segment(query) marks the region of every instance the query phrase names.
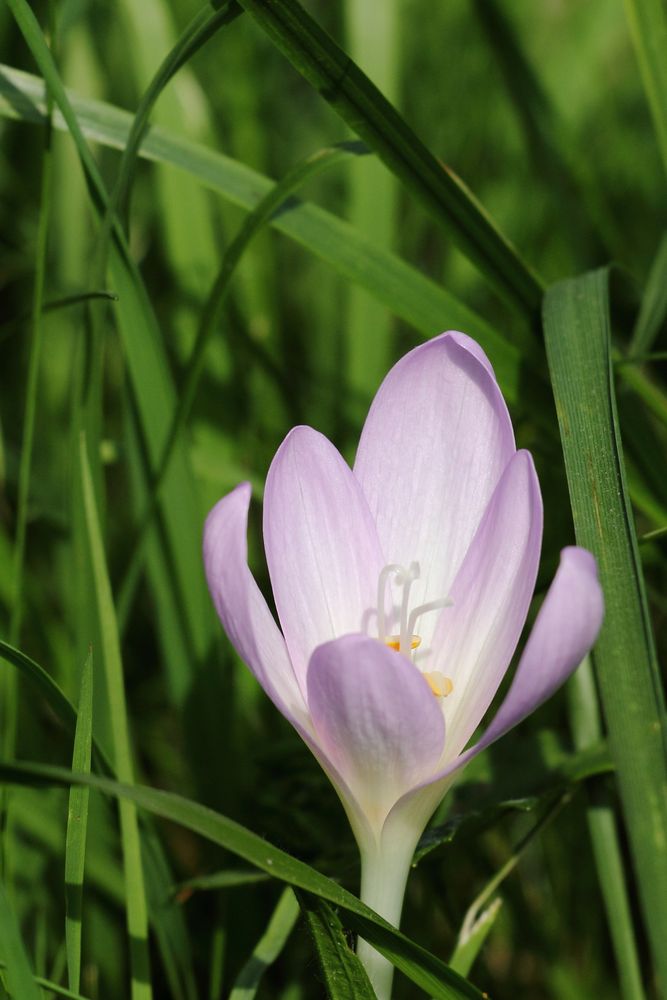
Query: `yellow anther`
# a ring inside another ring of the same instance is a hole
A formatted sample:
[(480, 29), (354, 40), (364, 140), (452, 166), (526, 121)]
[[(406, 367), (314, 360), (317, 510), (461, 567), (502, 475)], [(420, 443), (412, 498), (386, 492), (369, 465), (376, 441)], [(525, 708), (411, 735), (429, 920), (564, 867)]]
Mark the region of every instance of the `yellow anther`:
[[(385, 640), (385, 645), (396, 651), (400, 651), (400, 636), (394, 635)], [(422, 641), (420, 636), (416, 635), (412, 635), (411, 638), (410, 649), (413, 650), (419, 647)]]
[(425, 672), (423, 675), (432, 691), (435, 696), (440, 697), (446, 697), (452, 693), (453, 689), (453, 684), (452, 680), (441, 673), (442, 672)]

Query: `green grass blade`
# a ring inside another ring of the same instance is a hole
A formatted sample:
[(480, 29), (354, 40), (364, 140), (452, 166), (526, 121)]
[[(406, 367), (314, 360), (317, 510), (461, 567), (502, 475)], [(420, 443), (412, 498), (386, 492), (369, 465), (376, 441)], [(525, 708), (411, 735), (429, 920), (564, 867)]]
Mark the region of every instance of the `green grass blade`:
[[(621, 994), (624, 1000), (644, 1000), (644, 993), (622, 858), (615, 817), (611, 805), (598, 800), (594, 786), (586, 789), (588, 799), (587, 821), (616, 958)], [(602, 727), (592, 666), (588, 656), (575, 673), (567, 689), (570, 702), (570, 717), (575, 746), (582, 750), (598, 743), (602, 737)]]
[[(33, 981), (38, 986), (47, 994), (52, 994), (72, 1000), (87, 1000), (89, 999), (79, 993), (59, 985), (53, 981), (40, 976), (34, 976)], [(6, 963), (0, 960), (0, 968), (6, 968)]]
[[(83, 885), (85, 865), (88, 813), (89, 789), (82, 787), (70, 789), (65, 854), (66, 944), (69, 989), (76, 991), (80, 990)], [(76, 772), (89, 773), (91, 766), (93, 719), (93, 664), (92, 649), (82, 668), (78, 709), (73, 751), (72, 770)]]
[(130, 801), (154, 814), (181, 825), (233, 853), (272, 877), (314, 894), (332, 904), (345, 913), (346, 925), (369, 942), (419, 987), (436, 1000), (482, 1000), (482, 996), (476, 988), (451, 971), (445, 964), (382, 919), (356, 897), (309, 866), (270, 844), (263, 838), (217, 812), (173, 793), (137, 785), (123, 785), (97, 776), (75, 775), (65, 769), (48, 765), (0, 762), (0, 779), (12, 783), (35, 785), (58, 785), (83, 784)]
[(342, 118), (377, 154), (389, 168), (421, 202), (431, 217), (440, 223), (480, 271), (506, 298), (532, 317), (538, 309), (541, 298), (541, 283), (501, 233), (462, 181), (432, 155), (391, 105), (352, 61), (316, 23), (295, 0), (241, 0), (242, 4), (282, 52)]
[(449, 962), (450, 967), (463, 976), (467, 976), (484, 944), (494, 924), (502, 906), (502, 900), (499, 896), (491, 902), (477, 917), (464, 938), (460, 938)]
[(297, 898), (314, 942), (315, 947), (329, 1000), (375, 1000), (375, 994), (362, 963), (349, 946), (340, 921), (332, 907), (322, 900), (303, 893), (298, 893)]
[(28, 957), (26, 953), (17, 922), (9, 903), (4, 885), (0, 879), (0, 956), (4, 959), (6, 970), (6, 977), (10, 993), (14, 1000), (41, 1000), (41, 994), (34, 980)]
[(281, 895), (264, 933), (253, 950), (252, 954), (239, 973), (229, 996), (229, 1000), (254, 1000), (264, 974), (269, 967), (280, 955), (295, 925), (299, 914), (299, 908), (293, 890), (286, 887)]
[[(133, 769), (121, 656), (115, 614), (85, 441), (82, 435), (80, 443), (80, 470), (86, 526), (99, 620), (115, 765), (119, 778), (126, 783), (133, 782)], [(148, 945), (148, 919), (141, 854), (140, 838), (136, 810), (130, 802), (120, 804), (121, 835), (123, 851), (127, 905), (127, 921), (130, 944), (133, 1000), (150, 1000), (152, 994)]]
[[(401, 20), (404, 13), (400, 0), (385, 0), (379, 5), (360, 3), (355, 0), (345, 0), (344, 6), (347, 46), (351, 57), (363, 70), (390, 102), (395, 103), (398, 96), (400, 52), (399, 45)], [(348, 386), (355, 391), (370, 397), (391, 365), (393, 323), (389, 311), (359, 286), (353, 286), (347, 291), (343, 326), (344, 334), (344, 366)], [(395, 244), (399, 189), (396, 179), (376, 157), (351, 165), (347, 175), (348, 208), (347, 217), (357, 230), (370, 238), (380, 247), (392, 250)]]
[(612, 375), (607, 271), (603, 270), (557, 284), (547, 292), (544, 309), (545, 339), (560, 427), (577, 541), (596, 555), (606, 604), (606, 616), (594, 654), (594, 663), (608, 729), (610, 750), (616, 766), (623, 811), (634, 860), (642, 906), (656, 969), (663, 982), (667, 982), (667, 837), (667, 741), (664, 704), (632, 514), (627, 494)]
[(667, 60), (665, 56), (667, 49), (667, 14), (663, 0), (625, 0), (626, 12), (646, 94), (651, 111), (659, 147), (666, 172), (667, 170)]
[[(519, 397), (522, 361), (519, 351), (488, 322), (450, 293), (398, 257), (378, 247), (338, 217), (312, 204), (297, 202), (270, 220), (271, 225), (332, 266), (343, 278), (364, 288), (413, 328), (428, 337), (449, 327), (461, 329), (477, 339), (491, 358), (503, 393), (510, 403), (516, 403)], [(141, 147), (141, 156), (182, 169), (236, 205), (252, 211), (269, 192), (275, 183), (256, 171), (219, 153), (155, 127), (150, 130)], [(110, 105), (69, 94), (69, 98), (83, 134), (93, 140), (116, 149), (124, 148), (132, 123), (132, 115)], [(44, 83), (38, 77), (5, 66), (0, 68), (0, 115), (40, 123), (44, 114)], [(56, 113), (53, 120), (56, 128), (67, 129), (62, 116)]]
[(642, 298), (640, 307), (628, 350), (628, 358), (635, 359), (650, 352), (658, 336), (665, 327), (667, 319), (667, 232), (662, 238), (651, 268)]

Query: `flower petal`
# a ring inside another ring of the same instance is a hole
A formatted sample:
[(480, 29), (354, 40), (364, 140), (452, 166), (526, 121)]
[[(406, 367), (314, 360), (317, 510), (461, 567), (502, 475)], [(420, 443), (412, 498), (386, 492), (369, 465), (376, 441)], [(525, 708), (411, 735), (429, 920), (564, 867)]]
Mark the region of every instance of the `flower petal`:
[(566, 547), (561, 553), (560, 565), (540, 610), (522, 656), (510, 689), (492, 722), (480, 740), (465, 752), (449, 762), (418, 787), (411, 790), (395, 805), (387, 822), (400, 821), (403, 815), (420, 815), (425, 822), (451, 784), (456, 772), (462, 769), (471, 759), (509, 731), (535, 710), (562, 685), (591, 649), (597, 637), (604, 616), (604, 599), (598, 580), (595, 558), (588, 551), (578, 547)]
[(585, 657), (595, 642), (604, 617), (604, 599), (597, 575), (597, 564), (591, 553), (582, 548), (571, 546), (562, 550), (560, 565), (540, 610), (522, 655), (509, 691), (491, 724), (480, 741), (463, 756), (467, 757), (482, 750), (519, 723), (552, 695), (564, 682)]
[[(448, 332), (418, 347), (400, 360), (388, 374), (375, 397), (362, 432), (354, 470), (370, 506), (386, 561), (407, 566), (415, 560), (420, 563), (420, 578), (413, 586), (413, 606), (446, 597), (495, 487), (515, 449), (513, 433), (507, 409), (489, 363), (479, 346), (461, 333)], [(419, 631), (427, 642), (431, 639), (437, 615), (425, 615)]]
[(276, 706), (298, 728), (308, 725), (306, 707), (287, 653), (285, 642), (247, 565), (247, 520), (251, 491), (250, 483), (242, 483), (218, 502), (208, 515), (204, 530), (204, 562), (208, 584), (216, 609), (227, 634), (240, 656), (251, 670)]
[(304, 689), (308, 661), (314, 649), (324, 642), (342, 635), (377, 629), (376, 610), (378, 576), (384, 564), (374, 524), (361, 490), (349, 467), (327, 438), (308, 427), (298, 427), (291, 431), (276, 454), (267, 477), (264, 504), (264, 535), (267, 560), (277, 609), (291, 658)]
[(431, 774), (439, 761), (444, 743), (444, 721), (439, 705), (421, 674), (407, 658), (368, 636), (348, 635), (320, 646), (312, 655), (308, 671), (308, 703), (317, 740), (347, 783), (374, 830), (379, 832), (389, 810), (400, 797)]
[(539, 561), (542, 530), (542, 505), (539, 486), (532, 459), (527, 451), (519, 451), (511, 459), (493, 495), (450, 591), (453, 604), (443, 612), (438, 622), (428, 669), (439, 671), (452, 680), (453, 690), (443, 703), (448, 725), (445, 757), (449, 760), (463, 749), (489, 706), (509, 664), (523, 629), (534, 588)]

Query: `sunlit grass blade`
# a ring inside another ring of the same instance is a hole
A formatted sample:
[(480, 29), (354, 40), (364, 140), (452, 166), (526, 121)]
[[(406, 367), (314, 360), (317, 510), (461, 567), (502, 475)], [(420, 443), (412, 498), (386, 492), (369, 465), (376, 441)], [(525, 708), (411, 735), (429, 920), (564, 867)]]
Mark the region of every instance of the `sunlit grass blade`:
[(124, 785), (96, 776), (76, 775), (62, 768), (40, 764), (0, 763), (0, 780), (13, 783), (33, 785), (60, 785), (83, 784), (130, 801), (154, 814), (181, 825), (233, 853), (272, 877), (314, 894), (332, 904), (345, 914), (345, 925), (368, 941), (419, 987), (435, 1000), (482, 1000), (482, 994), (472, 985), (450, 970), (444, 963), (387, 923), (356, 897), (309, 866), (270, 844), (266, 840), (219, 813), (176, 794), (137, 785)]
[[(112, 596), (85, 441), (82, 435), (80, 443), (80, 470), (86, 525), (100, 629), (115, 766), (119, 777), (125, 783), (133, 782), (133, 765), (124, 688), (123, 670)], [(120, 816), (124, 863), (127, 906), (127, 922), (130, 945), (133, 1000), (150, 1000), (152, 994), (148, 945), (148, 919), (141, 854), (140, 836), (136, 810), (130, 802), (120, 803)]]
[(625, 0), (625, 7), (644, 86), (653, 118), (654, 126), (664, 166), (667, 172), (667, 60), (665, 56), (667, 49), (667, 14), (663, 0)]
[(358, 134), (421, 202), (432, 218), (440, 223), (484, 276), (508, 299), (530, 316), (535, 314), (541, 299), (540, 281), (501, 233), (462, 181), (432, 155), (391, 105), (361, 71), (295, 0), (241, 0), (242, 4), (290, 61), (354, 131)]
[[(446, 290), (398, 257), (377, 246), (335, 215), (309, 203), (297, 202), (270, 220), (271, 225), (329, 264), (346, 280), (358, 284), (422, 334), (430, 336), (447, 328), (461, 329), (477, 339), (491, 358), (503, 393), (511, 404), (518, 401), (522, 364), (530, 365), (531, 358), (522, 359), (518, 350), (485, 319)], [(275, 183), (251, 168), (221, 154), (155, 127), (150, 130), (141, 147), (141, 156), (182, 169), (236, 205), (252, 211), (269, 192)], [(107, 146), (123, 149), (131, 127), (132, 116), (118, 108), (70, 94), (70, 100), (83, 134)], [(37, 123), (43, 121), (44, 85), (40, 78), (9, 67), (0, 67), (0, 114)], [(63, 117), (55, 113), (54, 126), (66, 129)]]
[(254, 1000), (264, 974), (269, 967), (280, 955), (295, 925), (299, 914), (299, 908), (292, 888), (286, 888), (282, 892), (277, 905), (272, 914), (266, 930), (255, 947), (252, 954), (242, 968), (229, 995), (229, 1000)]
[(633, 331), (628, 351), (629, 358), (637, 358), (651, 351), (657, 338), (667, 323), (667, 233), (664, 233), (650, 271), (641, 301), (641, 305)]
[(118, 589), (118, 615), (121, 631), (127, 618), (141, 569), (148, 530), (157, 509), (161, 490), (177, 443), (190, 414), (204, 366), (207, 349), (220, 321), (223, 307), (229, 293), (231, 280), (249, 244), (293, 193), (324, 170), (364, 154), (366, 148), (354, 143), (345, 143), (319, 150), (294, 166), (267, 194), (247, 218), (225, 252), (219, 272), (203, 308), (195, 341), (159, 462), (151, 480), (149, 497), (139, 523), (135, 540), (131, 547), (131, 557)]
[[(398, 95), (401, 57), (400, 48), (400, 27), (404, 13), (400, 0), (385, 0), (379, 5), (360, 3), (355, 0), (345, 0), (344, 7), (347, 47), (351, 56), (389, 101), (395, 104)], [(370, 395), (391, 365), (393, 320), (387, 309), (357, 285), (347, 290), (344, 324), (344, 368), (348, 385), (352, 390)], [(399, 190), (396, 178), (375, 157), (351, 165), (347, 177), (347, 217), (357, 230), (385, 249), (393, 249), (396, 244), (396, 228)]]
[(297, 898), (313, 939), (328, 997), (332, 1000), (375, 1000), (375, 994), (363, 965), (348, 943), (341, 922), (332, 907), (322, 900), (305, 893), (298, 893)]
[[(68, 979), (70, 989), (77, 992), (80, 988), (83, 886), (85, 868), (89, 789), (82, 787), (74, 787), (70, 790), (65, 855), (66, 940)], [(72, 763), (72, 771), (89, 774), (91, 766), (93, 722), (93, 663), (91, 650), (82, 668)]]
[[(620, 845), (614, 812), (611, 804), (600, 800), (592, 786), (586, 789), (588, 801), (587, 810), (587, 821), (617, 963), (621, 994), (624, 1000), (644, 1000), (644, 993)], [(568, 686), (571, 724), (575, 745), (582, 750), (599, 742), (602, 736), (602, 727), (592, 666), (588, 656), (575, 673)]]
[(616, 765), (624, 817), (632, 850), (645, 923), (658, 976), (667, 983), (667, 841), (667, 735), (665, 731), (665, 709), (631, 507), (627, 493), (612, 374), (607, 270), (602, 270), (560, 283), (547, 292), (544, 309), (545, 338), (560, 427), (577, 541), (596, 555), (606, 606), (605, 620), (593, 656), (609, 737), (609, 746)]
[(0, 957), (5, 961), (6, 977), (11, 995), (18, 1000), (41, 1000), (41, 992), (34, 980), (30, 964), (15, 916), (11, 908), (3, 882), (0, 879)]
[(470, 927), (466, 929), (465, 934), (460, 935), (454, 952), (450, 958), (449, 966), (463, 976), (467, 976), (493, 927), (502, 906), (502, 897), (497, 897), (484, 909), (478, 914)]

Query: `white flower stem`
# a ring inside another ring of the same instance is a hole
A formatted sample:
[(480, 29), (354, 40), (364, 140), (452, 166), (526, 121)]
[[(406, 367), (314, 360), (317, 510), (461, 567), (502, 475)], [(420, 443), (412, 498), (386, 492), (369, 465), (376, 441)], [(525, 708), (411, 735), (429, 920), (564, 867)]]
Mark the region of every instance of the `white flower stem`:
[[(399, 846), (389, 850), (376, 846), (361, 851), (361, 900), (373, 909), (395, 927), (399, 926), (405, 888), (415, 845), (410, 837)], [(378, 1000), (390, 1000), (394, 967), (385, 957), (363, 939), (358, 939), (357, 954), (366, 970)]]

